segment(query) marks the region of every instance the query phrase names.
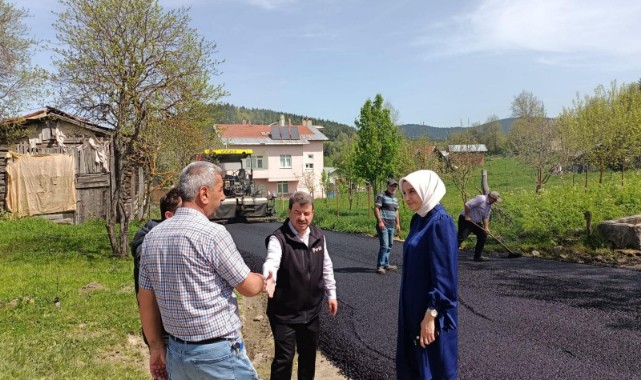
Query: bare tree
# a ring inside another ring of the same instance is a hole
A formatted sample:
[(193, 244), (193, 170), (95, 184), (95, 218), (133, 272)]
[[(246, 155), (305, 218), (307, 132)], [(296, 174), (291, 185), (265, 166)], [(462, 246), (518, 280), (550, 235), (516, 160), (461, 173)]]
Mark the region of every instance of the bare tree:
[(152, 131), (158, 128), (177, 128), (170, 123), (163, 122), (178, 117), (187, 122), (192, 115), (185, 113), (196, 105), (216, 100), (223, 92), (220, 86), (213, 87), (209, 82), (212, 75), (216, 75), (217, 61), (210, 58), (215, 52), (215, 44), (203, 40), (190, 25), (186, 8), (164, 11), (157, 0), (59, 0), (65, 8), (54, 25), (60, 45), (55, 51), (59, 56), (54, 62), (59, 70), (57, 78), (61, 87), (62, 103), (91, 120), (114, 128), (114, 179), (111, 211), (107, 221), (107, 229), (114, 254), (122, 256), (127, 255), (129, 223), (132, 215), (130, 196), (127, 186), (138, 166), (145, 163), (147, 151), (144, 144), (153, 145)]
[(315, 196), (316, 184), (316, 180), (314, 172), (311, 170), (307, 171), (305, 171), (302, 177), (303, 183), (307, 189), (307, 190), (312, 196), (313, 197)]
[(512, 104), (512, 116), (520, 118), (514, 122), (512, 129), (508, 135), (508, 140), (512, 150), (520, 161), (532, 165), (535, 169), (536, 192), (540, 191), (551, 175), (558, 171), (558, 166), (565, 162), (566, 152), (564, 148), (557, 124), (554, 120), (547, 118), (543, 103), (530, 93), (523, 91), (520, 95), (516, 96)]

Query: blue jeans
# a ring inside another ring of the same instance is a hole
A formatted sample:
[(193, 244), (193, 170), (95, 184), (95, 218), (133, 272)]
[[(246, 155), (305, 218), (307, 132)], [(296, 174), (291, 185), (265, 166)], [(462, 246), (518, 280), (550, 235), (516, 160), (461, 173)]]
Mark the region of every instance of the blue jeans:
[(381, 230), (377, 225), (376, 229), (378, 234), (380, 246), (378, 257), (378, 267), (384, 267), (389, 266), (389, 258), (391, 253), (391, 249), (393, 245), (395, 229), (395, 227), (386, 226), (384, 230)]
[(171, 380), (196, 379), (239, 379), (258, 380), (258, 376), (247, 355), (243, 344), (225, 340), (208, 344), (198, 344), (178, 342), (171, 336), (168, 342), (166, 360), (167, 371)]

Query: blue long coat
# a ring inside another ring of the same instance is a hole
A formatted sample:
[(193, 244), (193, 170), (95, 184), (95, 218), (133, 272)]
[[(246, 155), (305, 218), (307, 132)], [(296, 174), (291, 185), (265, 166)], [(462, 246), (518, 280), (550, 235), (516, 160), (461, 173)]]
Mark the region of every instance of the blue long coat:
[[(407, 380), (424, 379), (456, 379), (458, 374), (457, 369), (457, 275), (457, 245), (456, 229), (453, 221), (440, 204), (423, 217), (415, 213), (411, 221), (410, 231), (403, 247), (403, 269), (399, 303), (397, 348), (396, 361), (397, 379)], [(423, 349), (414, 339), (420, 334), (420, 324), (428, 308), (435, 309), (439, 312), (434, 325), (438, 334), (435, 341)]]

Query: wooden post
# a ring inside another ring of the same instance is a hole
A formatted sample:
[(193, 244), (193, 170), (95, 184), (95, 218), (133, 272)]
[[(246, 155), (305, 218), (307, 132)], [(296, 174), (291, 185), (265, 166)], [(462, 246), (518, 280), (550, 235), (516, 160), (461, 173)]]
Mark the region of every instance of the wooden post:
[(481, 185), (482, 191), (484, 195), (490, 194), (489, 193), (489, 189), (487, 177), (487, 170), (482, 170)]
[(591, 224), (592, 220), (592, 215), (591, 211), (586, 211), (585, 210), (584, 215), (586, 222), (586, 227), (587, 235), (590, 236), (591, 236), (592, 232), (592, 228)]

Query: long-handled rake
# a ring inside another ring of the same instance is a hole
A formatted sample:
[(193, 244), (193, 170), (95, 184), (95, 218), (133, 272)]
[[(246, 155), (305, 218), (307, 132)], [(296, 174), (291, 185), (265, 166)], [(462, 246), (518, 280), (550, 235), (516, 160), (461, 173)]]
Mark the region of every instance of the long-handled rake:
[[(503, 243), (500, 239), (495, 236), (490, 232), (487, 234), (495, 240), (509, 252), (507, 258), (518, 258), (522, 256), (522, 253), (513, 251)], [(473, 221), (470, 221), (472, 224), (483, 230), (486, 230), (478, 224)]]

